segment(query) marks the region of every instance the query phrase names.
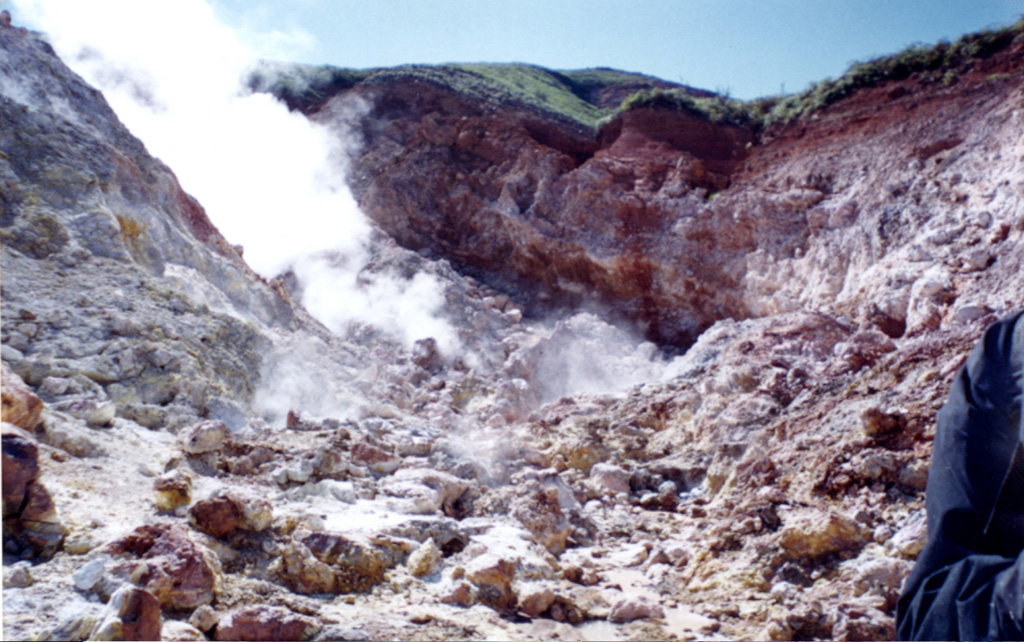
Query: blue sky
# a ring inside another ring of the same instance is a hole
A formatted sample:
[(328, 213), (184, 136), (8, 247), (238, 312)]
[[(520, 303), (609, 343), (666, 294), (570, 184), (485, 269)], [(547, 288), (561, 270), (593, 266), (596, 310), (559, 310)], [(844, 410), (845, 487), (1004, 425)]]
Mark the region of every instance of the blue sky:
[[(852, 62), (896, 52), (914, 43), (932, 43), (982, 29), (1009, 24), (1024, 14), (1024, 0), (397, 0), (210, 0), (221, 23), (235, 30), (248, 45), (265, 57), (360, 68), (416, 63), (469, 62), (528, 62), (555, 69), (575, 69), (601, 66), (639, 72), (744, 99), (803, 90), (812, 82), (841, 75)], [(17, 2), (0, 0), (0, 6), (12, 8), (18, 22)]]
[[(914, 43), (932, 43), (989, 27), (1005, 26), (1024, 14), (1024, 0), (515, 0), (300, 0), (296, 1), (212, 0), (222, 21), (258, 35), (277, 29), (284, 43), (291, 39), (292, 60), (360, 68), (411, 63), (473, 62), (529, 62), (558, 70), (603, 66), (639, 72), (706, 89), (725, 91), (742, 99), (805, 89), (810, 82), (841, 75), (853, 62), (899, 51)], [(257, 36), (249, 44), (259, 47)]]

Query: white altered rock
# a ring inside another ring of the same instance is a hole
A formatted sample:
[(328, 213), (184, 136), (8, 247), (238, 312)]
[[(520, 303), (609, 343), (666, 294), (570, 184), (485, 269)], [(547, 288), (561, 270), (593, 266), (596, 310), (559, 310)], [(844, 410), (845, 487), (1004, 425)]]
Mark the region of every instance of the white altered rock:
[(165, 642), (204, 642), (208, 639), (199, 629), (189, 623), (173, 620), (167, 620), (163, 624), (159, 638)]
[(288, 498), (293, 500), (320, 497), (332, 499), (347, 503), (354, 503), (359, 497), (354, 485), (350, 482), (346, 482), (329, 479), (325, 479), (314, 483), (307, 483), (289, 490), (285, 493)]
[(407, 561), (407, 568), (412, 575), (416, 577), (423, 577), (432, 574), (437, 568), (442, 558), (441, 552), (436, 545), (433, 539), (428, 537), (418, 548), (411, 553)]
[(927, 542), (928, 535), (926, 514), (922, 509), (909, 517), (885, 545), (886, 550), (896, 554), (905, 559), (915, 559)]
[(887, 557), (873, 557), (863, 558), (859, 557), (842, 564), (840, 572), (842, 579), (850, 582), (853, 586), (855, 597), (867, 592), (876, 593), (884, 596), (888, 592), (898, 591), (902, 582), (909, 574), (913, 567), (913, 563), (903, 559)]
[(664, 617), (664, 611), (661, 606), (646, 596), (627, 596), (614, 604), (608, 617), (609, 621), (623, 623), (649, 617), (660, 618)]
[(629, 481), (629, 473), (619, 466), (607, 463), (597, 463), (592, 466), (589, 477), (589, 483), (598, 491), (603, 494), (615, 496), (619, 493), (624, 493), (629, 494), (630, 490)]
[(442, 510), (446, 505), (450, 506), (472, 485), (468, 481), (443, 472), (430, 469), (402, 469), (390, 477), (380, 480), (379, 491), (390, 498), (385, 501), (397, 511), (412, 514), (433, 514)]
[(23, 588), (29, 586), (33, 583), (33, 578), (31, 572), (31, 564), (25, 560), (4, 568), (3, 583), (3, 588)]
[(288, 479), (295, 482), (302, 483), (308, 481), (315, 471), (315, 467), (313, 461), (308, 459), (303, 459), (288, 466), (286, 470)]
[(224, 422), (216, 420), (208, 420), (196, 424), (182, 434), (182, 447), (185, 452), (191, 454), (200, 454), (222, 450), (225, 444), (230, 437), (230, 431)]
[(95, 587), (103, 577), (106, 569), (106, 564), (110, 558), (106, 556), (102, 556), (91, 560), (76, 570), (73, 576), (73, 582), (76, 588), (82, 591), (89, 591)]

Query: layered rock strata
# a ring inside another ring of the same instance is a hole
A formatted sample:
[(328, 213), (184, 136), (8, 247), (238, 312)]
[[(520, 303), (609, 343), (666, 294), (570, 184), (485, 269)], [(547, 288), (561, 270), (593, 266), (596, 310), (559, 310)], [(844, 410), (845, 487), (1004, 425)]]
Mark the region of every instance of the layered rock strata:
[[(895, 336), (933, 318), (927, 299), (953, 275), (1012, 275), (1019, 258), (1005, 240), (1019, 219), (1020, 40), (959, 72), (952, 86), (924, 73), (872, 87), (797, 122), (765, 129), (718, 123), (680, 109), (638, 108), (625, 111), (593, 135), (560, 126), (556, 120), (531, 111), (496, 108), (441, 83), (413, 79), (360, 83), (326, 101), (311, 117), (327, 123), (352, 114), (344, 106), (359, 98), (371, 107), (358, 124), (365, 143), (353, 167), (352, 185), (365, 211), (404, 246), (453, 260), (462, 269), (511, 294), (530, 313), (589, 305), (636, 327), (656, 343), (687, 347), (715, 320), (829, 306), (858, 321), (870, 321)], [(978, 301), (992, 309), (1004, 301)]]

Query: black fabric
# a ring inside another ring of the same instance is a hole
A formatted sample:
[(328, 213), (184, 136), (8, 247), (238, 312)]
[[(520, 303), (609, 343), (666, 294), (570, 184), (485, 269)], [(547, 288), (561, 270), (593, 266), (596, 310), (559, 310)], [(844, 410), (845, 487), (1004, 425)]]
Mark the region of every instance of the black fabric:
[(1024, 639), (1024, 499), (1017, 494), (1024, 485), (1024, 460), (1020, 363), (1024, 323), (1019, 312), (989, 327), (955, 378), (948, 400), (940, 411), (927, 487), (928, 541), (908, 579), (897, 609), (897, 636), (903, 640)]

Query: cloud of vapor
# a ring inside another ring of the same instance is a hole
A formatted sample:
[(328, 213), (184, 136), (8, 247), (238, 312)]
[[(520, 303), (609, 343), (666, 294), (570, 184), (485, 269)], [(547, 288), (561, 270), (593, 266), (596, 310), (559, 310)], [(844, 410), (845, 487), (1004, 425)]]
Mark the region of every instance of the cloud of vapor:
[[(201, 202), (216, 225), (231, 243), (242, 245), (248, 265), (269, 279), (291, 269), (299, 279), (305, 306), (327, 326), (341, 332), (353, 321), (377, 326), (409, 344), (434, 332), (443, 347), (453, 348), (455, 333), (436, 314), (443, 302), (440, 286), (424, 274), (408, 282), (398, 278), (356, 279), (366, 260), (371, 229), (344, 182), (344, 170), (352, 143), (344, 130), (315, 124), (266, 94), (251, 94), (242, 81), (261, 56), (245, 43), (256, 40), (251, 32), (243, 35), (219, 22), (215, 10), (204, 0), (166, 2), (53, 0), (33, 0), (17, 3), (16, 17), (45, 32), (66, 63), (103, 92), (123, 123), (175, 172), (184, 188)], [(309, 33), (276, 31), (265, 39), (273, 49), (309, 46)]]
[(672, 363), (659, 356), (656, 346), (604, 321), (593, 313), (581, 312), (556, 323), (548, 336), (524, 350), (519, 357), (535, 372), (533, 384), (537, 387), (541, 404), (563, 397), (579, 394), (620, 394), (637, 385), (647, 382), (663, 380)]

